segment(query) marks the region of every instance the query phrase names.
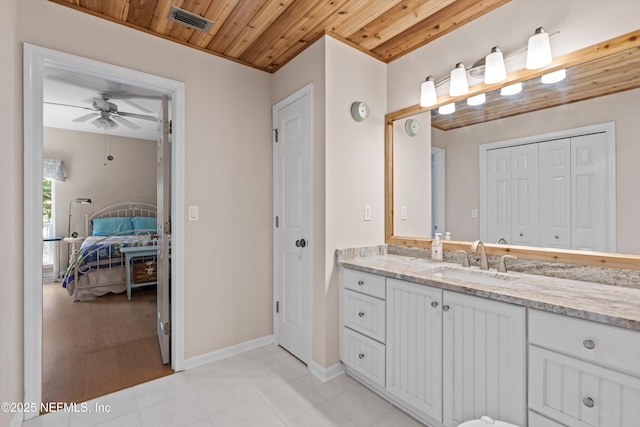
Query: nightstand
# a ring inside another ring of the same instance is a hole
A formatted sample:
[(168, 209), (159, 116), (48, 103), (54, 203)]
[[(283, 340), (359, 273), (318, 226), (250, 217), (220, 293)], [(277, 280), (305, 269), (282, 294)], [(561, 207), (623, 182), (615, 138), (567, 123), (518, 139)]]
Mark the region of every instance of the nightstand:
[(120, 250), (125, 256), (126, 275), (127, 295), (128, 299), (131, 300), (131, 290), (134, 288), (157, 284), (157, 281), (152, 281), (140, 283), (133, 283), (131, 272), (131, 263), (135, 258), (152, 257), (157, 257), (157, 245), (152, 245), (150, 246), (139, 246), (121, 247)]

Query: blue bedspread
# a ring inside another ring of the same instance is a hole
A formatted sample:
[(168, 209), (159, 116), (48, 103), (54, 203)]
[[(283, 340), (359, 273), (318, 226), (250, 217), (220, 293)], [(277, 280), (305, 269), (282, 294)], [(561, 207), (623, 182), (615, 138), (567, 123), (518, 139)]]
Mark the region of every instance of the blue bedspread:
[(157, 240), (153, 239), (149, 234), (143, 234), (139, 235), (97, 236), (90, 236), (84, 240), (77, 254), (68, 267), (63, 281), (62, 286), (69, 289), (75, 279), (75, 265), (78, 263), (79, 277), (101, 268), (124, 266), (124, 258), (120, 250), (121, 247), (134, 246), (141, 246), (157, 244)]

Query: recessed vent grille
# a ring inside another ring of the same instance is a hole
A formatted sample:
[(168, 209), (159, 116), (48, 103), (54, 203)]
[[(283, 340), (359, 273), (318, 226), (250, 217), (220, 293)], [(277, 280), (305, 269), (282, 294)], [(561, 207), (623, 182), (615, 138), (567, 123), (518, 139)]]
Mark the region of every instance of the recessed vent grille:
[(169, 13), (168, 19), (172, 21), (177, 22), (203, 32), (209, 32), (213, 26), (214, 22), (206, 19), (198, 15), (177, 7), (176, 6), (172, 6)]

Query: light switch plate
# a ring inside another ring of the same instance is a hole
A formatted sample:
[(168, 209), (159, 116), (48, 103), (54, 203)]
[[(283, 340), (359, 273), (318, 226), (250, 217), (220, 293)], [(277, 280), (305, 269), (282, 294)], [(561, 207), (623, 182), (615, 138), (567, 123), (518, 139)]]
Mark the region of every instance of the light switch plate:
[(188, 220), (191, 221), (198, 221), (199, 219), (199, 206), (189, 206), (188, 209)]
[(478, 216), (478, 210), (476, 209), (472, 209), (471, 212), (471, 217), (473, 218), (477, 218)]
[(365, 205), (364, 208), (364, 221), (371, 221), (371, 206), (369, 205)]
[(400, 217), (401, 220), (407, 220), (407, 207), (405, 206), (401, 206)]

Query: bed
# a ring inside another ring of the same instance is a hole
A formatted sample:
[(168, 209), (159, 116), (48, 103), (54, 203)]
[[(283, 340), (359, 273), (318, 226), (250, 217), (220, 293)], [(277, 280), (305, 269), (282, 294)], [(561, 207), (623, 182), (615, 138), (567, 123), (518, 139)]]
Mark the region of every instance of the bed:
[[(85, 219), (85, 229), (87, 238), (83, 241), (81, 246), (70, 255), (70, 261), (62, 283), (74, 301), (83, 301), (90, 300), (110, 292), (117, 293), (124, 292), (127, 288), (127, 281), (124, 255), (121, 251), (121, 247), (134, 246), (152, 246), (157, 245), (156, 207), (152, 205), (143, 203), (121, 203), (104, 208)], [(155, 262), (155, 259), (146, 259), (142, 262)]]

